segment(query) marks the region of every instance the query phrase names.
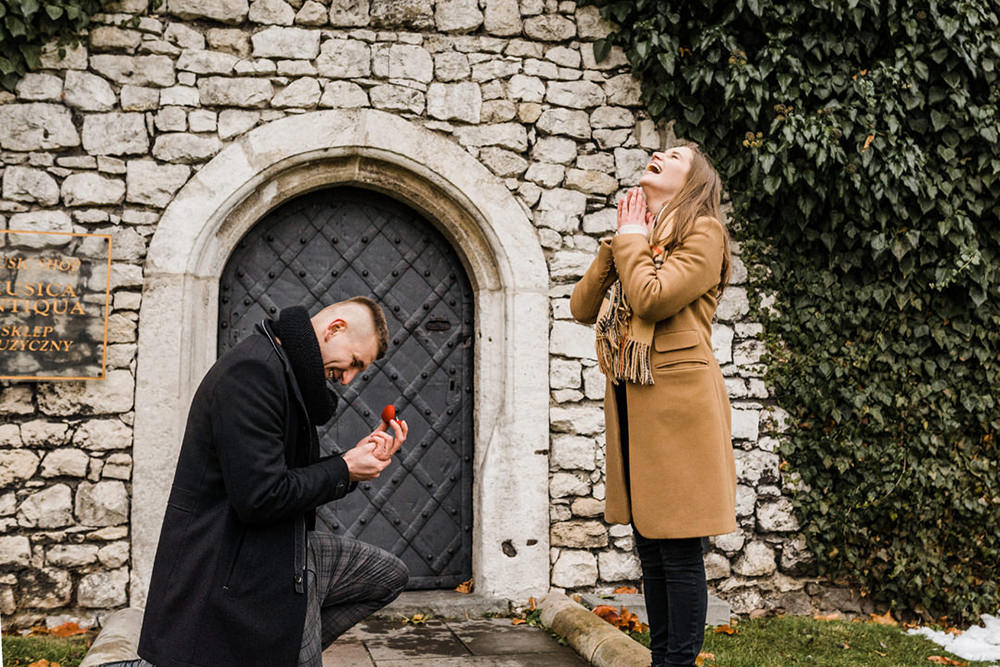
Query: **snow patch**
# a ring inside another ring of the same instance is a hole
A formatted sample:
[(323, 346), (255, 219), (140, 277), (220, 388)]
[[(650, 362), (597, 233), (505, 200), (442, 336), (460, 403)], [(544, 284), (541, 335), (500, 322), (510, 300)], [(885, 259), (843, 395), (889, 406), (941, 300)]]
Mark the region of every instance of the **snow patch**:
[(974, 626), (956, 636), (941, 631), (937, 631), (923, 627), (909, 630), (907, 634), (924, 636), (944, 648), (951, 653), (967, 660), (983, 661), (988, 660), (1000, 660), (1000, 617), (982, 614), (983, 626)]

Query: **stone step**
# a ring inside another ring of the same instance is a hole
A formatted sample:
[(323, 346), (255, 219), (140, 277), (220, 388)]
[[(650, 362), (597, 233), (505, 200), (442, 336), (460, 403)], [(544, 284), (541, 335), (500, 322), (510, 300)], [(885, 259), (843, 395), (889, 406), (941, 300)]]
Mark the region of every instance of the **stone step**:
[[(588, 593), (581, 596), (581, 601), (586, 605), (592, 608), (602, 605), (608, 605), (618, 608), (623, 606), (637, 615), (643, 623), (648, 623), (648, 616), (643, 594), (623, 594), (601, 595)], [(708, 597), (708, 606), (706, 618), (706, 625), (715, 626), (729, 623), (732, 613), (729, 603), (722, 600), (711, 593)]]

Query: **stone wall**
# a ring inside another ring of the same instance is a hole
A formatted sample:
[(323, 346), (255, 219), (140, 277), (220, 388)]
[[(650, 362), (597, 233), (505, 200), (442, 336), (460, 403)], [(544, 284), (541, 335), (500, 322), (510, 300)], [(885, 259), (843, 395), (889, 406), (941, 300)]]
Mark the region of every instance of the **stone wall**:
[[(0, 92), (0, 224), (7, 228), (108, 233), (113, 234), (112, 309), (109, 331), (109, 376), (105, 382), (6, 383), (0, 394), (0, 610), (20, 626), (72, 616), (88, 621), (127, 603), (129, 512), (136, 331), (147, 245), (163, 209), (190, 177), (228, 143), (261, 123), (317, 109), (369, 107), (391, 112), (450, 138), (502, 179), (534, 221), (551, 277), (551, 582), (560, 589), (604, 591), (637, 580), (639, 572), (629, 529), (603, 524), (603, 380), (595, 364), (592, 330), (571, 321), (567, 296), (596, 251), (599, 240), (615, 228), (614, 201), (636, 182), (651, 153), (671, 139), (669, 128), (657, 127), (641, 109), (639, 86), (620, 51), (595, 64), (590, 43), (609, 30), (593, 9), (553, 0), (247, 0), (173, 0), (151, 13), (145, 0), (122, 0), (112, 14), (100, 16), (82, 46), (44, 54), (42, 68), (21, 80), (16, 96)], [(759, 325), (747, 321), (746, 271), (736, 255), (733, 282), (720, 306), (713, 340), (733, 403), (733, 432), (740, 480), (738, 507), (742, 531), (714, 539), (707, 560), (711, 585), (740, 612), (779, 606), (802, 611), (811, 603), (795, 573), (807, 556), (784, 493), (772, 422), (761, 418), (768, 397), (761, 379)]]

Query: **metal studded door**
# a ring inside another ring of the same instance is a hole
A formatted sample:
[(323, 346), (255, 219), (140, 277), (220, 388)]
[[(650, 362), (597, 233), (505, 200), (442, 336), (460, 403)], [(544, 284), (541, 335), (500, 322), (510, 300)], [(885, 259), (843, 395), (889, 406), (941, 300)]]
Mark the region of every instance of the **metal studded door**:
[(335, 188), (302, 195), (268, 214), (240, 242), (225, 266), (220, 287), (218, 351), (220, 355), (249, 333), (257, 322), (285, 307), (301, 303), (313, 314), (325, 305), (356, 295), (369, 295), (382, 305), (389, 323), (391, 345), (386, 358), (374, 364), (347, 387), (334, 387), (341, 399), (334, 419), (319, 428), (323, 453), (350, 448), (378, 424), (381, 407), (392, 402), (410, 427), (408, 439), (392, 464), (378, 479), (363, 483), (347, 497), (319, 508), (317, 527), (378, 545), (400, 557), (410, 567), (409, 589), (453, 587), (471, 577), (472, 500), (473, 294), (462, 264), (447, 240), (419, 214), (385, 195), (354, 188)]

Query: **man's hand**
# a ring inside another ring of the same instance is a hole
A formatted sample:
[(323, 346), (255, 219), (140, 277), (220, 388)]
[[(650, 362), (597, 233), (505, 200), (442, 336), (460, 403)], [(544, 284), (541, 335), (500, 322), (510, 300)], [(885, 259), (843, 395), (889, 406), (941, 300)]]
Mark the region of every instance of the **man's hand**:
[(343, 458), (348, 467), (351, 481), (364, 481), (377, 478), (380, 474), (389, 464), (392, 456), (399, 448), (405, 440), (408, 428), (404, 420), (392, 420), (393, 435), (387, 432), (388, 427), (384, 422), (370, 434), (364, 438), (353, 448), (343, 454)]

